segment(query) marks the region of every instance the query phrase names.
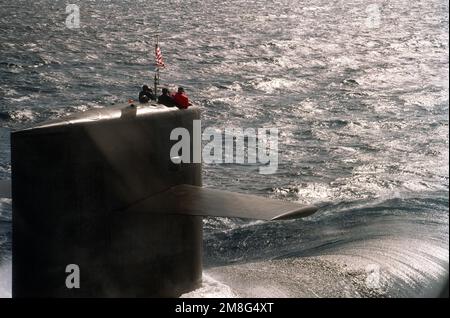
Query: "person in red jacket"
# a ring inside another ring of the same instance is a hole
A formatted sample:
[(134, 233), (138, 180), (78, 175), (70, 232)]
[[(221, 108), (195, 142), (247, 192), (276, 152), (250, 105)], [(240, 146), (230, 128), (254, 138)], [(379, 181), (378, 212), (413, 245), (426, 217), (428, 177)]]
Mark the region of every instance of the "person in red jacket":
[(182, 109), (186, 109), (190, 106), (192, 105), (189, 101), (188, 96), (186, 95), (183, 87), (179, 87), (178, 90), (178, 91), (174, 96), (173, 94), (173, 99), (178, 108)]

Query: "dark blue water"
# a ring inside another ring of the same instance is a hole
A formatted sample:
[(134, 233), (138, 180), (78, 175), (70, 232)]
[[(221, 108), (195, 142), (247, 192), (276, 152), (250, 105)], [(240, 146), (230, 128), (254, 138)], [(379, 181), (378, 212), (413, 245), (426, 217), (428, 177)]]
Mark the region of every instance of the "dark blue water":
[[(223, 219), (205, 219), (205, 284), (194, 296), (364, 296), (418, 296), (437, 289), (437, 285), (448, 273), (448, 104), (448, 3), (444, 1), (380, 1), (369, 4), (365, 1), (245, 1), (241, 0), (221, 1), (80, 1), (81, 29), (69, 29), (65, 26), (67, 2), (50, 0), (0, 1), (0, 179), (10, 179), (9, 132), (38, 122), (97, 107), (106, 107), (135, 97), (141, 85), (152, 81), (153, 35), (159, 25), (163, 55), (168, 66), (161, 74), (163, 83), (173, 88), (182, 84), (192, 99), (203, 109), (203, 127), (276, 127), (280, 130), (278, 172), (269, 176), (259, 175), (255, 166), (224, 164), (204, 165), (204, 185), (211, 187), (318, 205), (322, 208), (316, 215), (302, 220), (268, 223)], [(0, 198), (0, 296), (10, 296), (11, 222), (11, 200)], [(378, 274), (377, 285), (368, 280), (374, 268)]]

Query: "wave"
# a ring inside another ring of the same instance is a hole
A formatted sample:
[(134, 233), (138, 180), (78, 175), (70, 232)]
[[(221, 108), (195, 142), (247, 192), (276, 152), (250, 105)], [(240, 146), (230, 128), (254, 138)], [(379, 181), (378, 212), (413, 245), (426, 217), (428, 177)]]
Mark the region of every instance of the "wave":
[(448, 278), (448, 200), (433, 198), (411, 198), (407, 199), (393, 199), (371, 203), (366, 201), (342, 202), (338, 204), (323, 206), (318, 214), (307, 219), (279, 222), (260, 223), (225, 231), (207, 232), (205, 236), (205, 259), (206, 273), (223, 284), (239, 297), (405, 297), (436, 296), (443, 284)]

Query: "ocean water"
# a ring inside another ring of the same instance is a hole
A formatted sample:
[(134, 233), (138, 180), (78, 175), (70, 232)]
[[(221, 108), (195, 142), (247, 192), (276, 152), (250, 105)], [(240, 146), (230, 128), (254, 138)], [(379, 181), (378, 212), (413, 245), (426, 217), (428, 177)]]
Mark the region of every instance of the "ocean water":
[[(9, 132), (38, 122), (97, 107), (106, 107), (135, 98), (142, 83), (152, 84), (153, 36), (158, 29), (161, 34), (160, 44), (167, 67), (161, 74), (162, 82), (173, 89), (184, 85), (191, 99), (202, 108), (202, 125), (220, 130), (229, 127), (255, 128), (274, 127), (279, 129), (279, 165), (276, 173), (268, 176), (259, 174), (256, 165), (204, 164), (204, 186), (317, 205), (320, 211), (305, 219), (275, 222), (246, 221), (235, 219), (204, 219), (204, 281), (202, 287), (184, 297), (407, 297), (434, 295), (448, 275), (449, 249), (449, 153), (448, 2), (443, 0), (389, 1), (268, 0), (140, 1), (126, 0), (80, 1), (80, 29), (66, 28), (66, 1), (50, 0), (0, 1), (0, 179), (9, 179), (11, 171)], [(0, 297), (11, 297), (11, 200), (0, 198)]]

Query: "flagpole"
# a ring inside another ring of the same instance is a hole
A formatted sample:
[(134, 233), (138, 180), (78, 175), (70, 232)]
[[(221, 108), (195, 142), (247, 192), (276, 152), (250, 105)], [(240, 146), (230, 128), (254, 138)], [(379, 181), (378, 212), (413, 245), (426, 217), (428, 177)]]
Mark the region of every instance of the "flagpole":
[[(157, 95), (157, 90), (159, 79), (159, 67), (157, 61), (155, 64), (156, 68), (154, 78), (154, 93), (156, 97)], [(159, 43), (159, 35), (157, 32), (156, 36), (155, 53), (156, 54)]]

